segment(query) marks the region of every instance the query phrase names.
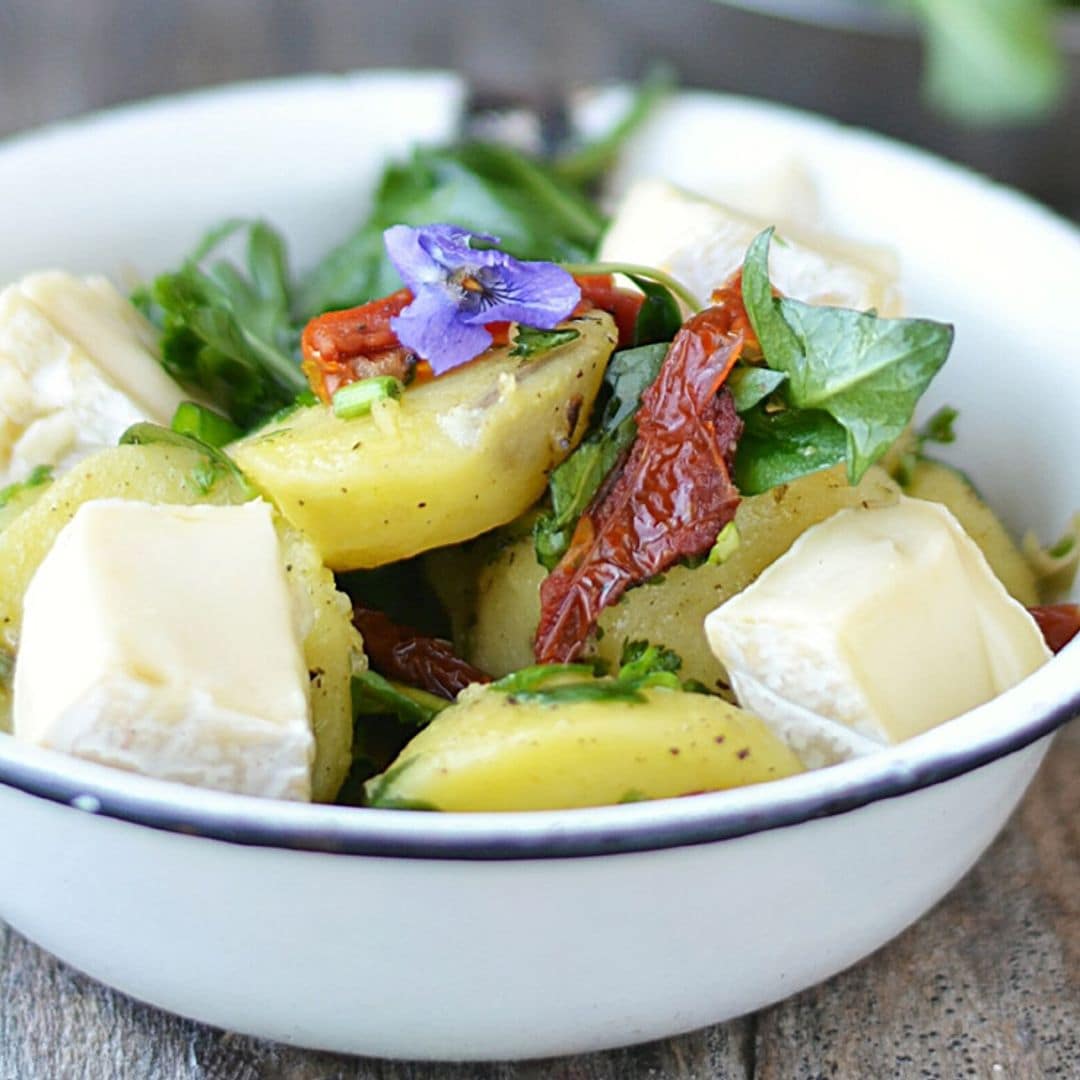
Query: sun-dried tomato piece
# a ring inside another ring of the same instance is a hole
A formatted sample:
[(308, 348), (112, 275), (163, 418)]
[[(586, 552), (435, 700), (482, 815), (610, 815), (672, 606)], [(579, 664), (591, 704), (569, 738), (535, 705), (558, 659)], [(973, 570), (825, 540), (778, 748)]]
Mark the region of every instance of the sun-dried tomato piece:
[(1028, 609), (1041, 630), (1048, 647), (1055, 653), (1060, 652), (1080, 631), (1080, 604), (1062, 604), (1035, 606)]
[(625, 348), (634, 344), (637, 319), (645, 297), (641, 292), (616, 286), (612, 275), (576, 275), (575, 280), (581, 290), (582, 298), (574, 314), (581, 314), (593, 308), (597, 308), (609, 312), (614, 318), (618, 332), (617, 348)]
[(639, 432), (623, 466), (613, 472), (579, 522), (567, 553), (541, 586), (541, 613), (534, 648), (539, 662), (567, 662), (579, 656), (601, 612), (631, 587), (658, 574), (683, 558), (700, 556), (709, 550), (720, 530), (733, 518), (740, 498), (731, 476), (734, 453), (742, 427), (729, 392), (721, 386), (745, 345), (749, 328), (737, 280), (714, 296), (715, 305), (692, 317), (676, 335), (654, 383), (644, 392), (636, 419)]
[(425, 635), (410, 627), (397, 624), (384, 613), (355, 603), (353, 613), (353, 622), (363, 637), (365, 649), (373, 668), (380, 674), (451, 700), (470, 683), (488, 683), (492, 678), (455, 654), (452, 644), (446, 640)]

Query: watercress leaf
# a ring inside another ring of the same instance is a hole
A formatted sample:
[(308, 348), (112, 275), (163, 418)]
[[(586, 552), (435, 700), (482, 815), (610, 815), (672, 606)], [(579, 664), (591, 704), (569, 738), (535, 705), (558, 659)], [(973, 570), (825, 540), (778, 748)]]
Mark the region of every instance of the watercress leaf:
[(553, 569), (567, 549), (577, 522), (608, 475), (634, 440), (637, 430), (634, 418), (640, 405), (641, 395), (656, 378), (667, 350), (667, 344), (654, 344), (617, 352), (609, 363), (588, 433), (576, 450), (552, 472), (549, 482), (552, 509), (538, 518), (534, 531), (537, 558), (548, 570)]
[(847, 450), (847, 439), (843, 427), (828, 414), (818, 410), (786, 410), (770, 414), (760, 403), (743, 415), (744, 430), (737, 447), (735, 462), (735, 481), (744, 497), (757, 494), (844, 461)]
[(788, 378), (783, 372), (764, 367), (745, 365), (737, 365), (728, 376), (725, 385), (732, 395), (736, 410), (740, 413), (745, 413), (772, 393)]
[(819, 410), (832, 416), (845, 430), (847, 471), (850, 483), (857, 483), (870, 465), (880, 458), (910, 422), (916, 403), (947, 357), (953, 340), (953, 327), (926, 319), (886, 319), (854, 310), (812, 305), (772, 295), (767, 262), (771, 230), (766, 230), (755, 239), (747, 253), (743, 274), (744, 303), (762, 347), (767, 365), (788, 375), (783, 391), (789, 406), (798, 410)]
[(518, 326), (510, 356), (529, 358), (569, 343), (580, 336), (578, 331), (573, 329), (551, 330), (543, 330), (525, 326)]

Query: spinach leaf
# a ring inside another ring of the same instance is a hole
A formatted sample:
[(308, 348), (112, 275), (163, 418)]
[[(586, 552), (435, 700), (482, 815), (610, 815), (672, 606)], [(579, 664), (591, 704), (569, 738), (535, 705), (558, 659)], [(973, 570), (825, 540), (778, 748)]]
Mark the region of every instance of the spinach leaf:
[(634, 418), (640, 405), (641, 395), (656, 378), (669, 346), (661, 343), (620, 351), (613, 356), (605, 373), (601, 393), (594, 411), (589, 434), (572, 454), (552, 472), (549, 483), (552, 509), (538, 518), (533, 531), (538, 561), (551, 571), (568, 548), (576, 524), (607, 476), (633, 442), (637, 432)]
[(740, 413), (745, 413), (767, 397), (783, 383), (787, 377), (783, 372), (752, 365), (738, 364), (728, 376), (725, 385), (731, 393), (736, 410)]
[[(948, 356), (953, 338), (952, 326), (922, 319), (886, 319), (853, 310), (812, 305), (774, 296), (768, 273), (768, 251), (773, 229), (764, 230), (749, 246), (743, 270), (743, 298), (752, 324), (760, 342), (768, 367), (788, 377), (777, 393), (789, 409), (826, 413), (845, 430), (845, 454), (850, 483), (857, 483), (868, 467), (880, 458), (909, 423), (917, 401)], [(796, 432), (809, 466), (820, 468), (833, 441), (824, 434), (828, 426), (816, 419), (809, 424), (802, 421), (789, 428), (775, 427), (788, 442)], [(759, 436), (772, 427), (759, 424)], [(812, 428), (817, 434), (807, 438)]]
[(828, 414), (818, 410), (785, 410), (770, 413), (762, 403), (743, 414), (744, 430), (737, 446), (734, 477), (739, 491), (745, 496), (758, 494), (846, 460), (847, 443), (844, 429)]
[(9, 484), (0, 490), (0, 509), (2, 509), (24, 493), (51, 483), (53, 476), (53, 470), (51, 466), (40, 465), (33, 468), (25, 480)]
[[(285, 248), (282, 239), (268, 224), (233, 222), (213, 231), (179, 270), (161, 275), (132, 299), (161, 331), (162, 364), (180, 384), (209, 398), (235, 423), (247, 429), (294, 400), (308, 386), (297, 361), (299, 332), (291, 316), (291, 292)], [(211, 259), (222, 243), (246, 229), (246, 274), (228, 259)]]

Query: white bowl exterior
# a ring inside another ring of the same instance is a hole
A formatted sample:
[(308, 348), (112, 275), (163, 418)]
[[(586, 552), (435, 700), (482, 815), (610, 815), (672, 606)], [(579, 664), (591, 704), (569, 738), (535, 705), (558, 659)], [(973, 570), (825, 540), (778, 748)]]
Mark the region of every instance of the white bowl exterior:
[[(593, 1049), (685, 1030), (748, 1011), (814, 983), (867, 954), (924, 912), (969, 868), (1011, 812), (1047, 747), (1046, 739), (964, 776), (840, 815), (730, 840), (635, 854), (509, 862), (396, 859), (246, 847), (127, 824), (0, 787), (0, 913), (32, 938), (97, 978), (166, 1008), (235, 1030), (331, 1049), (413, 1058), (521, 1057)], [(854, 237), (898, 242), (911, 311), (955, 319), (959, 332), (954, 359), (930, 398), (961, 407), (957, 454), (1014, 526), (1033, 525), (1049, 538), (1080, 503), (1079, 359), (1072, 327), (1080, 243), (1061, 223), (1020, 198), (904, 148), (780, 109), (731, 99), (686, 95), (669, 107), (666, 132), (647, 127), (630, 151), (631, 167), (708, 188), (697, 148), (710, 131), (708, 168), (742, 170), (756, 155), (801, 155), (819, 187), (828, 219)], [(461, 108), (461, 85), (451, 78), (408, 73), (239, 88), (122, 112), (0, 147), (0, 201), (9, 209), (0, 280), (46, 265), (151, 273), (174, 263), (203, 227), (223, 216), (262, 214), (284, 225), (301, 262), (309, 260), (355, 222), (378, 169), (372, 159), (448, 133)], [(1049, 711), (1074, 691), (1080, 670), (1080, 641), (1013, 693), (883, 756), (783, 783), (801, 798), (877, 777), (903, 777)], [(683, 821), (723, 799), (756, 813), (772, 796), (763, 788), (660, 804), (536, 818), (572, 834), (575, 822)], [(294, 823), (305, 812), (345, 834), (347, 812), (235, 802), (238, 812)], [(408, 129), (382, 107), (385, 94), (413, 96)], [(423, 817), (408, 829), (468, 833), (473, 823)], [(219, 808), (229, 797), (184, 789), (176, 799), (197, 818), (196, 798)], [(119, 793), (152, 790), (152, 781), (108, 773)], [(36, 756), (4, 738), (0, 757), (33, 762)], [(56, 764), (95, 785), (94, 766)], [(1051, 371), (1028, 379), (1025, 363)]]
[(103, 818), (0, 786), (0, 916), (65, 961), (140, 999), (196, 1019), (257, 1036), (308, 1046), (396, 1058), (485, 1059), (545, 1056), (598, 1049), (689, 1030), (764, 1006), (826, 978), (868, 954), (920, 916), (966, 872), (1008, 818), (1048, 748), (1048, 738), (963, 777), (837, 816), (723, 842), (643, 853), (576, 859), (482, 862), (341, 856), (233, 845)]

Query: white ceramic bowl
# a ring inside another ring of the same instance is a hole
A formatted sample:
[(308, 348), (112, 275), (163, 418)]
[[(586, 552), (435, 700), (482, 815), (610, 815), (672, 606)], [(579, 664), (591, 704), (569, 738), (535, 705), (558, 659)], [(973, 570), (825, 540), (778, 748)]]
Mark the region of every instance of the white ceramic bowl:
[[(974, 712), (880, 755), (769, 785), (684, 799), (569, 812), (439, 815), (280, 804), (175, 786), (97, 767), (0, 739), (0, 914), (23, 933), (89, 974), (150, 1003), (226, 1028), (309, 1046), (405, 1058), (511, 1058), (583, 1051), (662, 1036), (729, 1018), (785, 997), (856, 962), (920, 916), (974, 863), (1013, 810), (1060, 725), (1080, 711), (1080, 640), (1021, 685)], [(687, 94), (645, 131), (627, 160), (698, 184), (784, 153), (804, 158), (821, 191), (826, 216), (850, 233), (896, 246), (912, 310), (957, 322), (957, 349), (928, 406), (947, 400), (962, 408), (957, 454), (1010, 521), (1052, 535), (1080, 503), (1080, 365), (1074, 329), (1080, 246), (1074, 229), (1021, 197), (906, 148), (790, 111), (731, 98)], [(357, 219), (380, 154), (446, 130), (461, 102), (453, 81), (413, 75), (312, 79), (220, 91), (131, 109), (16, 141), (0, 150), (0, 203), (6, 212), (0, 279), (43, 265), (152, 271), (173, 262), (204, 226), (229, 213), (261, 213), (284, 223), (308, 258)], [(412, 126), (371, 132), (389, 96), (406, 94), (420, 114)]]

